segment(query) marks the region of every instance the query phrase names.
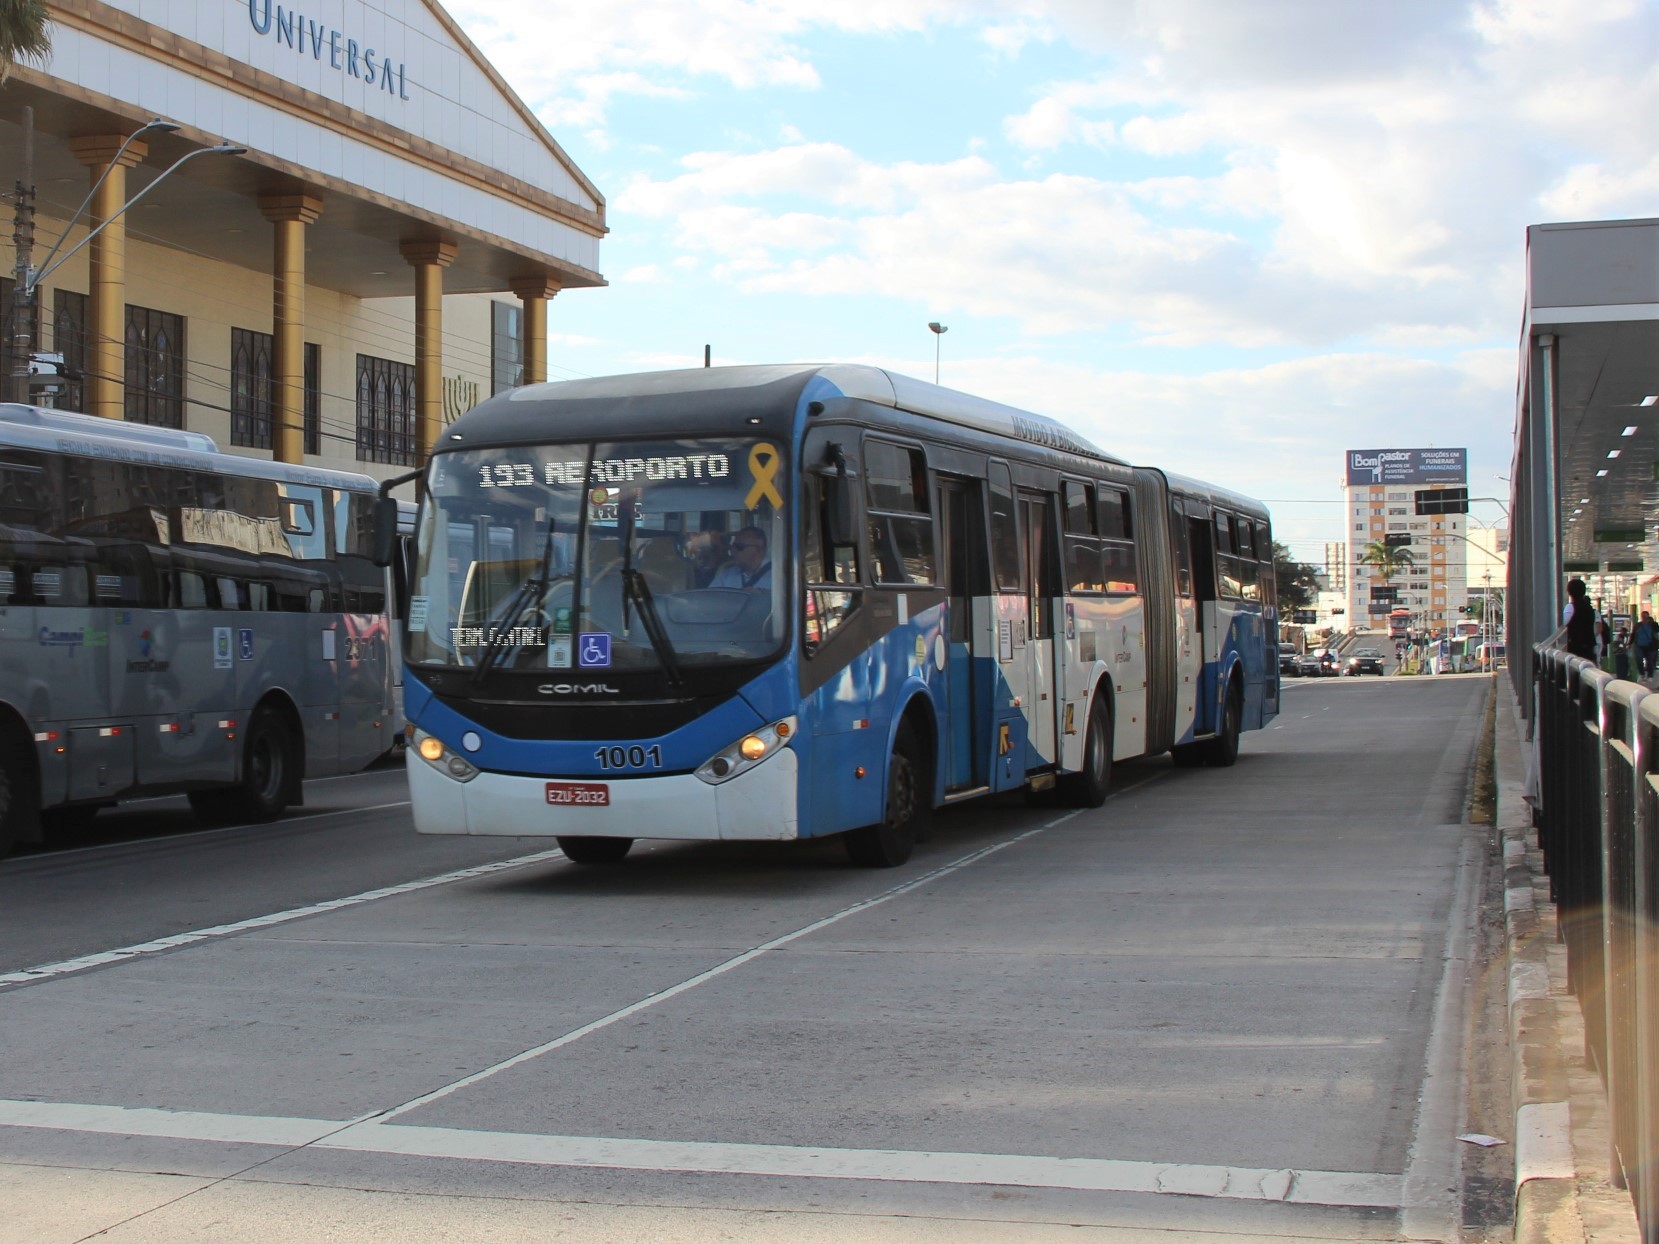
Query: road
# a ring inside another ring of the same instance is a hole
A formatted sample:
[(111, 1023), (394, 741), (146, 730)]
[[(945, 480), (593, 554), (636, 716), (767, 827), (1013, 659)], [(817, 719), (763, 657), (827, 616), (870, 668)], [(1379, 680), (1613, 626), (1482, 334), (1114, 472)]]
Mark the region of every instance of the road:
[(1248, 735), (1234, 770), (1176, 771), (1165, 759), (1119, 766), (1107, 806), (1084, 813), (995, 801), (951, 811), (904, 869), (852, 869), (837, 844), (641, 844), (621, 867), (583, 869), (559, 858), (550, 840), (429, 839), (413, 835), (397, 770), (310, 784), (304, 816), (269, 826), (192, 833), (174, 804), (106, 816), (97, 843), (0, 862), (0, 1242), (231, 1240), (1017, 1240), (1206, 1241), (1463, 1239), (1465, 1173), (1464, 1033), (1486, 984), (1474, 934), (1484, 876), (1484, 834), (1460, 822), (1486, 678), (1292, 680), (1272, 728)]

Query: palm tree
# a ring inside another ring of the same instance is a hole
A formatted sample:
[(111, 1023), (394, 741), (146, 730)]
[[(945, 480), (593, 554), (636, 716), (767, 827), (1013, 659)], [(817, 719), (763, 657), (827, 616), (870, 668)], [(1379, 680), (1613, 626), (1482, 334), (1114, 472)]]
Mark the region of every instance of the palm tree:
[(1374, 541), (1368, 545), (1356, 561), (1373, 567), (1381, 578), (1385, 586), (1390, 585), (1393, 577), (1401, 571), (1415, 566), (1415, 560), (1408, 548), (1388, 544), (1384, 541)]
[(51, 51), (51, 39), (48, 10), (43, 0), (0, 0), (0, 83), (3, 83), (18, 60), (44, 61)]

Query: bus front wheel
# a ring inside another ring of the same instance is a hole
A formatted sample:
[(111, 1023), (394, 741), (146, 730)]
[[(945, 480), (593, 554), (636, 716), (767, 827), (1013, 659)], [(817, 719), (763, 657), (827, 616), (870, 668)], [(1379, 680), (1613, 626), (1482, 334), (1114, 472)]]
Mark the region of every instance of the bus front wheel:
[(889, 778), (883, 820), (877, 824), (848, 832), (845, 837), (846, 848), (852, 863), (862, 867), (896, 867), (908, 861), (917, 841), (925, 836), (930, 803), (923, 781), (924, 769), (917, 757), (917, 749), (910, 731), (904, 728), (898, 736), (889, 765)]
[(220, 789), (192, 792), (189, 799), (193, 812), (210, 823), (248, 822), (261, 823), (275, 820), (286, 811), (298, 756), (296, 744), (292, 733), (280, 714), (269, 708), (261, 708), (254, 713), (245, 736), (242, 779), (236, 785)]
[(635, 840), (629, 838), (616, 838), (593, 836), (557, 836), (556, 840), (560, 849), (571, 862), (579, 864), (603, 864), (620, 862), (629, 852)]

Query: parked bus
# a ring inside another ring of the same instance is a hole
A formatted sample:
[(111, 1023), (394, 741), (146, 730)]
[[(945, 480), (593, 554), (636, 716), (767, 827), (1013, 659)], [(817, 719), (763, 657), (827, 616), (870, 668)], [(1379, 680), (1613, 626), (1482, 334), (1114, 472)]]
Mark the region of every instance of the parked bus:
[[(635, 839), (795, 839), (842, 833), (853, 860), (873, 867), (901, 864), (937, 806), (1021, 787), (1089, 807), (1104, 802), (1114, 761), (1172, 751), (1179, 765), (1232, 765), (1242, 731), (1259, 728), (1278, 710), (1277, 623), (1268, 511), (1242, 496), (1105, 455), (1055, 421), (865, 366), (697, 369), (531, 386), (495, 396), (452, 423), (424, 475), (404, 644), (415, 826), (423, 833), (553, 835), (573, 862), (619, 861)], [(379, 528), (382, 556), (391, 556), (393, 503), (384, 500)]]
[(198, 815), (213, 822), (272, 819), (302, 801), (302, 778), (359, 770), (388, 750), (398, 727), (385, 571), (374, 563), (375, 482), (366, 476), (285, 465), (224, 453), (202, 434), (16, 405), (0, 405), (0, 851), (84, 822), (102, 808), (130, 796), (185, 792)]
[(1408, 638), (1411, 613), (1407, 608), (1395, 608), (1388, 614), (1388, 635), (1390, 639), (1401, 640)]

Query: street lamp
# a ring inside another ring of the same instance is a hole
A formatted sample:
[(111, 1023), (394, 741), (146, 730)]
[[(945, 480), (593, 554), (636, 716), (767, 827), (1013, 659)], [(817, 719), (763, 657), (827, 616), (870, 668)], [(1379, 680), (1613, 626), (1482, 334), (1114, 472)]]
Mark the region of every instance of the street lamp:
[(928, 327), (935, 336), (936, 346), (936, 357), (935, 384), (939, 383), (940, 345), (940, 339), (944, 333), (948, 331), (948, 327), (938, 322), (929, 322)]
[[(30, 331), (22, 326), (34, 324), (35, 303), (41, 283), (181, 166), (196, 157), (212, 154), (242, 155), (248, 148), (227, 143), (190, 151), (176, 160), (152, 181), (62, 255), (58, 252), (108, 176), (134, 141), (147, 132), (172, 132), (180, 127), (175, 123), (154, 119), (128, 136), (71, 218), (38, 269), (30, 263), (25, 252), (20, 247), (14, 293), (14, 306), (20, 333)], [(32, 337), (13, 360), (13, 377), (23, 377), (22, 400), (27, 401), (27, 384), (33, 347)]]

